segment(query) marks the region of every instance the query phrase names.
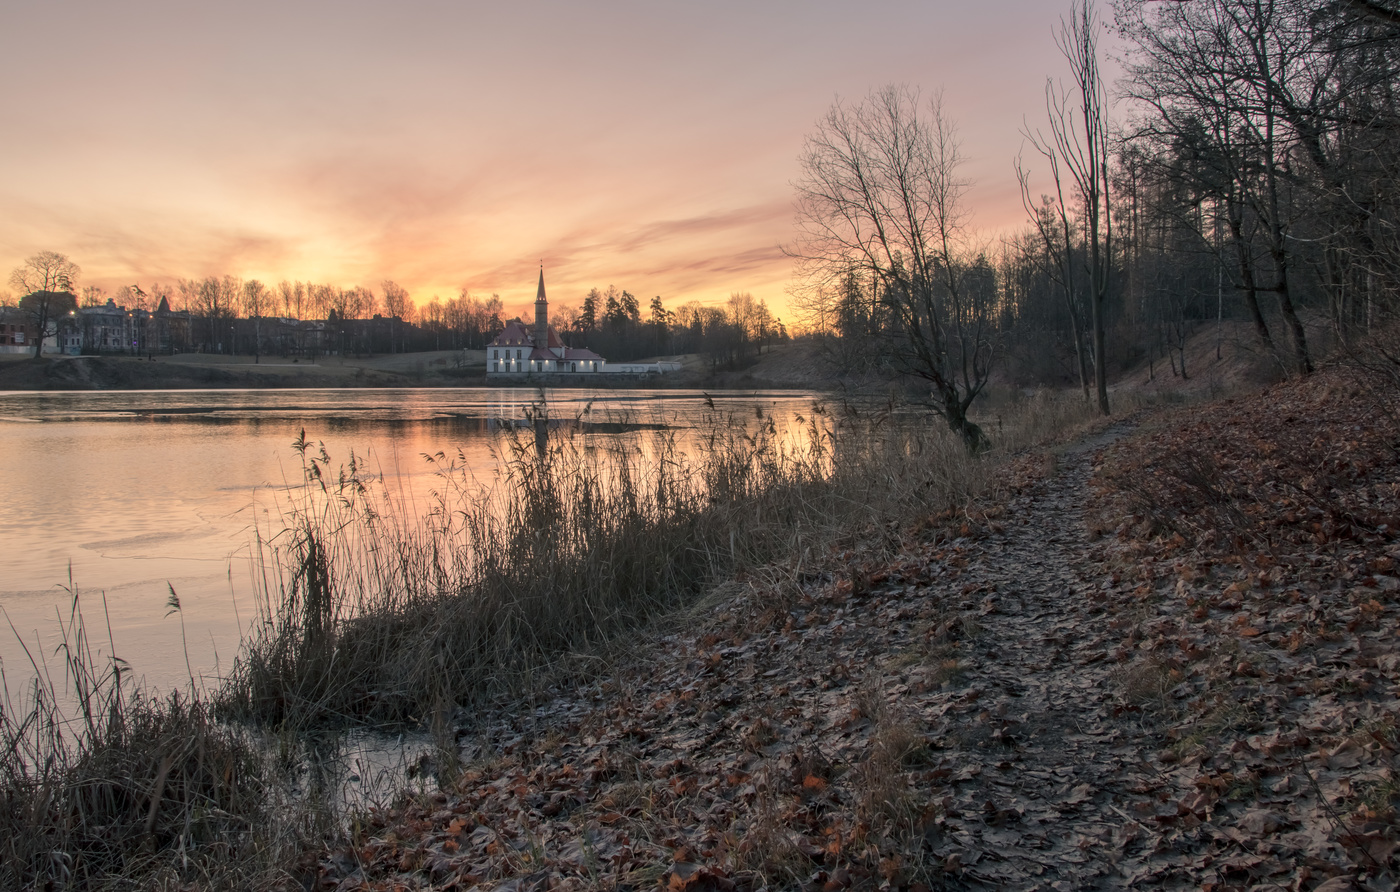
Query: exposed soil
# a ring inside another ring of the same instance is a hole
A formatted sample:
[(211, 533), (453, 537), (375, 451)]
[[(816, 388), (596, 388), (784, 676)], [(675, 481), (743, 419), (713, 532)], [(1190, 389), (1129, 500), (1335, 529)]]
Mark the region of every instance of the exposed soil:
[[(1360, 393), (1326, 376), (1220, 409), (1117, 425), (1054, 458), (1040, 453), (1014, 463), (988, 502), (896, 533), (905, 543), (897, 560), (872, 562), (856, 550), (765, 571), (597, 680), (532, 708), (506, 703), (460, 732), (466, 765), (440, 792), (379, 813), (312, 869), (321, 888), (670, 889), (1001, 888), (1395, 889), (1399, 650), (1394, 512), (1400, 509), (1396, 425), (1384, 411), (1358, 419)], [(1332, 457), (1322, 464), (1302, 441), (1288, 445), (1315, 470), (1296, 506), (1273, 504), (1267, 488), (1297, 470), (1247, 453), (1236, 464), (1260, 475), (1250, 484), (1228, 459), (1232, 443), (1284, 441), (1297, 435)], [(1171, 471), (1200, 444), (1222, 451), (1220, 480)], [(1252, 512), (1260, 522), (1244, 532), (1221, 528)], [(1219, 506), (1197, 505), (1203, 479)], [(1198, 426), (1220, 418), (1213, 436)], [(1306, 413), (1308, 427), (1284, 423)]]

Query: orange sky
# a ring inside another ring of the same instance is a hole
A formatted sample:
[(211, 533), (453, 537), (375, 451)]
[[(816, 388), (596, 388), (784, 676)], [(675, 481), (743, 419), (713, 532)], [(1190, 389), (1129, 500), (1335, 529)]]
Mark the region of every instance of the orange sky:
[(1051, 34), (1069, 3), (1015, 0), (990, 5), (931, 0), (678, 3), (671, 0), (489, 3), (459, 0), (197, 3), (9, 0), (0, 37), (1, 111), (8, 126), (0, 154), (0, 272), (38, 250), (62, 251), (84, 268), (81, 283), (107, 287), (226, 273), (271, 283), (284, 278), (370, 286), (394, 278), (420, 302), (467, 287), (476, 295), (499, 293), (511, 311), (533, 299), (537, 266), (543, 260), (551, 302), (576, 303), (590, 286), (627, 288), (644, 300), (720, 302), (732, 291), (750, 291), (784, 314), (793, 266), (779, 248), (793, 238), (791, 190), (804, 135), (837, 97), (856, 99), (889, 82), (942, 90), (963, 137), (974, 225), (990, 234), (1020, 224), (1022, 213), (1012, 166), (1024, 120), (1042, 118), (1044, 79), (1064, 70)]

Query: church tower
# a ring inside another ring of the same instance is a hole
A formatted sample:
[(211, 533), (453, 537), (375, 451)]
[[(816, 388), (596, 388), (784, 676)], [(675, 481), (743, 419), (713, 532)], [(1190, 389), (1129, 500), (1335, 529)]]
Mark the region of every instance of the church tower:
[(535, 307), (534, 346), (540, 349), (548, 349), (548, 315), (546, 295), (543, 277), (543, 271), (541, 266)]

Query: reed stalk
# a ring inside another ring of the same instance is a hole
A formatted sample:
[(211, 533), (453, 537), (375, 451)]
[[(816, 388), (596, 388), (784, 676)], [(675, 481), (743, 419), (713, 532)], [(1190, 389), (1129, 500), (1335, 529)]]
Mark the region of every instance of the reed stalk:
[(69, 615), (60, 617), (60, 665), (54, 673), (40, 654), (30, 650), (31, 680), (14, 696), (5, 678), (0, 716), (0, 889), (82, 889), (112, 887), (178, 862), (181, 875), (250, 878), (256, 868), (263, 879), (278, 856), (268, 830), (274, 805), (264, 750), (250, 733), (215, 721), (208, 702), (193, 689), (156, 695), (133, 682), (123, 661), (111, 653), (109, 628), (106, 654), (92, 642), (76, 588), (71, 590)]

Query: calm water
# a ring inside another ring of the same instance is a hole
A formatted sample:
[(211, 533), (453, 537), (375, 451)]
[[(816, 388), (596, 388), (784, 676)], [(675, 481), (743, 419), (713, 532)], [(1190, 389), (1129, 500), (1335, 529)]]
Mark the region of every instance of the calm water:
[[(421, 455), (461, 449), (480, 479), (489, 479), (494, 461), (491, 450), (505, 425), (519, 419), (540, 396), (538, 389), (454, 389), (30, 393), (0, 392), (0, 473), (7, 510), (0, 514), (0, 605), (31, 653), (58, 671), (56, 613), (70, 610), (69, 580), (78, 593), (90, 628), (107, 654), (105, 623), (109, 618), (116, 654), (157, 687), (186, 682), (186, 644), (193, 673), (206, 676), (229, 667), (243, 630), (255, 618), (253, 536), (280, 530), (279, 494), (301, 483), (301, 464), (291, 445), (303, 429), (310, 441), (322, 441), (337, 464), (356, 452), (395, 490), (425, 508), (438, 480)], [(551, 418), (572, 418), (586, 411), (597, 421), (620, 416), (687, 429), (699, 422), (708, 409), (699, 391), (610, 391), (598, 394), (567, 389), (545, 393)], [(816, 394), (784, 392), (715, 397), (716, 407), (749, 417), (760, 407), (785, 425), (810, 408)], [(12, 691), (33, 671), (19, 639), (0, 623), (0, 657)], [(166, 614), (171, 587), (180, 596), (181, 612)]]

